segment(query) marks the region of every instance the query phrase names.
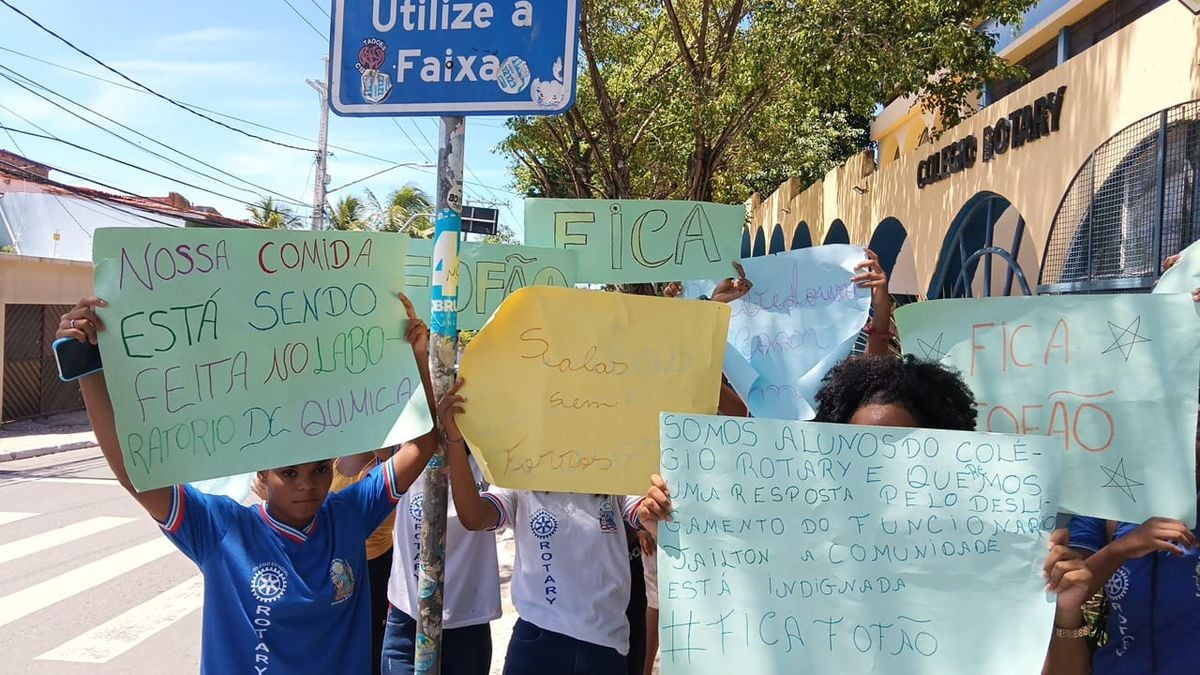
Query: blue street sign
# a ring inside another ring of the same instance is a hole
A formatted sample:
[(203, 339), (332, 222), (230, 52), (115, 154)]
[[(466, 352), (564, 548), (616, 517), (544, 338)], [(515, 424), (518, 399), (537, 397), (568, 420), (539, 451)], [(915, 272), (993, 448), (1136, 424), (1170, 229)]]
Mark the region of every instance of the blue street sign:
[(335, 113), (346, 116), (451, 115), (531, 115), (563, 113), (574, 103), (579, 11), (578, 0), (335, 0), (332, 18), (330, 104)]

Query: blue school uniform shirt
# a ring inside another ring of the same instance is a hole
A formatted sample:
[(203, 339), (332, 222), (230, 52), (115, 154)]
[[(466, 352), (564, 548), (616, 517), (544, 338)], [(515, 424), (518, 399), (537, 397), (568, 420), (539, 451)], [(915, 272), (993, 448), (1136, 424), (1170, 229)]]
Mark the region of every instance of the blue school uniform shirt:
[(207, 495), (186, 484), (174, 487), (169, 519), (160, 525), (168, 538), (201, 569), (205, 580), (201, 674), (214, 675), (245, 673), (254, 675), (299, 674), (365, 674), (371, 672), (370, 594), (364, 542), (394, 508), (402, 492), (397, 490), (393, 462), (386, 462), (358, 483), (329, 496), (309, 525), (300, 530), (273, 519), (263, 504), (246, 507), (227, 497)]
[[(1093, 675), (1146, 675), (1154, 673), (1200, 673), (1200, 642), (1196, 639), (1200, 623), (1200, 549), (1192, 549), (1181, 558), (1166, 552), (1155, 552), (1123, 564), (1105, 585), (1106, 595), (1111, 605), (1107, 625), (1109, 642), (1093, 655)], [(1070, 546), (1095, 552), (1106, 544), (1108, 534), (1106, 520), (1087, 517), (1073, 517), (1070, 526)], [(1114, 534), (1114, 540), (1134, 531), (1139, 524), (1119, 523)]]

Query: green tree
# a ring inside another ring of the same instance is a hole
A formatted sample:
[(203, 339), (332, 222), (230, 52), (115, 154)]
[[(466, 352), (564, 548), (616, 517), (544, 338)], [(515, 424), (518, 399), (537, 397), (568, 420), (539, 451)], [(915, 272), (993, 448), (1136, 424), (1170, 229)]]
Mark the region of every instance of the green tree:
[(390, 232), (405, 232), (411, 236), (424, 239), (432, 238), (434, 227), (432, 218), (433, 202), (427, 193), (413, 185), (406, 185), (391, 192), (386, 201), (382, 201), (370, 190), (365, 191), (367, 202), (375, 229)]
[(260, 226), (272, 229), (289, 229), (299, 227), (302, 220), (287, 206), (275, 201), (270, 195), (261, 199), (258, 204), (250, 206), (251, 220)]
[(1016, 70), (992, 53), (993, 37), (975, 29), (988, 18), (1014, 23), (1035, 0), (966, 0), (949, 4), (935, 0), (847, 0), (613, 0), (603, 3), (584, 0), (580, 25), (581, 70), (576, 107), (561, 116), (513, 118), (502, 148), (513, 160), (518, 189), (532, 196), (630, 198), (680, 198), (741, 202), (754, 190), (771, 191), (786, 176), (816, 177), (867, 145), (866, 128), (878, 104), (912, 93), (949, 126), (970, 112), (974, 94), (984, 82), (1011, 76)]
[(326, 218), (330, 227), (336, 230), (363, 230), (368, 228), (369, 224), (363, 203), (358, 198), (351, 195), (347, 195), (338, 200), (335, 206), (327, 211)]

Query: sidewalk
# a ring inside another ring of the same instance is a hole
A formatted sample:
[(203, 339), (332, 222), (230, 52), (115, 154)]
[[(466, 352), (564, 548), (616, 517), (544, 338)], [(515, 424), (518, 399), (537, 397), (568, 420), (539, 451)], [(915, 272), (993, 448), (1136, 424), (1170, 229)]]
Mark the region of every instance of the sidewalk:
[(70, 450), (95, 446), (96, 441), (85, 411), (74, 411), (8, 423), (0, 427), (0, 462), (23, 459)]

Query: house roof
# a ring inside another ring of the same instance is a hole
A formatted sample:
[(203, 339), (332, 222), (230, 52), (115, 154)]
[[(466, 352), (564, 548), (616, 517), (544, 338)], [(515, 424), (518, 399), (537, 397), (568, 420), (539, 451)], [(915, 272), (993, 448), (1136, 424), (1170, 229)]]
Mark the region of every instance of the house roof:
[(64, 197), (78, 197), (91, 200), (98, 200), (174, 218), (178, 218), (195, 225), (214, 227), (259, 228), (257, 223), (222, 216), (215, 208), (195, 205), (178, 193), (173, 191), (164, 197), (150, 197), (118, 194), (92, 188), (69, 185), (49, 178), (49, 171), (54, 168), (0, 149), (0, 193), (6, 192), (6, 185), (16, 181), (38, 185), (36, 190), (21, 189), (25, 192), (32, 191)]

